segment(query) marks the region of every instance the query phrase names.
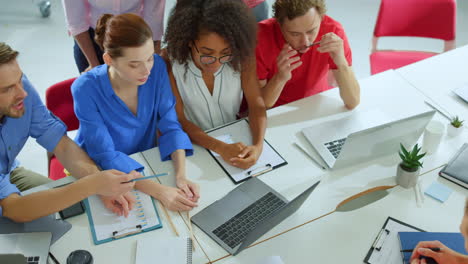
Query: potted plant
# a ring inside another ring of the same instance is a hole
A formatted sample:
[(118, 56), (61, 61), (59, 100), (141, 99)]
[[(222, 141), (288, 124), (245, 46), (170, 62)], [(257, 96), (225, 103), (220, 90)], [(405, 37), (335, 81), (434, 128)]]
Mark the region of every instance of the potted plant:
[(420, 160), (427, 154), (425, 153), (420, 154), (421, 148), (416, 144), (411, 151), (407, 150), (400, 142), (400, 148), (399, 155), (402, 161), (398, 164), (397, 171), (396, 180), (397, 184), (405, 188), (409, 188), (414, 187), (417, 183), (418, 178), (420, 169), (422, 167), (422, 163)]
[(461, 134), (463, 130), (463, 120), (460, 120), (458, 116), (457, 116), (453, 118), (452, 118), (451, 122), (447, 129), (447, 132), (449, 136), (453, 137), (457, 136)]

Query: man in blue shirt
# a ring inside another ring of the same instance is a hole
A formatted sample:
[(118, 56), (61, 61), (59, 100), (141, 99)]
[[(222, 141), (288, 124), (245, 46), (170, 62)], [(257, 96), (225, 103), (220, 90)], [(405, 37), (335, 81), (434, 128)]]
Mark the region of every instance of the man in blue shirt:
[[(56, 212), (72, 205), (91, 195), (115, 196), (123, 194), (133, 189), (134, 183), (123, 183), (139, 176), (135, 174), (127, 174), (114, 170), (100, 172), (92, 160), (66, 134), (66, 126), (56, 117), (50, 113), (41, 101), (39, 96), (21, 70), (16, 60), (18, 52), (11, 49), (7, 44), (0, 42), (0, 215), (18, 222), (27, 222)], [(35, 138), (38, 143), (49, 151), (54, 153), (63, 165), (76, 177), (81, 179), (64, 187), (35, 193), (25, 196), (21, 196), (20, 192), (37, 184), (46, 182), (39, 175), (18, 167), (16, 157), (24, 145), (29, 136)], [(15, 185), (16, 181), (21, 184)]]

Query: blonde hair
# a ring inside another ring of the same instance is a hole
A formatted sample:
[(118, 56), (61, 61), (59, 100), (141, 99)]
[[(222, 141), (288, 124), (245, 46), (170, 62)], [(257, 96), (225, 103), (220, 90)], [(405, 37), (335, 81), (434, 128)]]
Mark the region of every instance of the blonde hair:
[(0, 42), (0, 65), (6, 64), (9, 63), (15, 59), (16, 59), (19, 54), (20, 53), (16, 51), (11, 48), (10, 46), (3, 42)]
[(287, 18), (290, 20), (305, 15), (311, 8), (315, 8), (319, 15), (323, 16), (326, 12), (325, 0), (276, 0), (273, 6), (273, 10), (274, 16), (279, 23), (283, 23), (285, 18)]

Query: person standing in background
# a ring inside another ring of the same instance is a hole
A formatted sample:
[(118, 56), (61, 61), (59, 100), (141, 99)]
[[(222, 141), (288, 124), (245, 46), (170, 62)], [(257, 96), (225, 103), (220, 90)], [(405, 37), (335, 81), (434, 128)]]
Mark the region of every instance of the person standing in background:
[(257, 22), (259, 22), (269, 18), (269, 14), (268, 5), (266, 1), (267, 0), (243, 0), (247, 5), (250, 9), (251, 8), (254, 13)]
[(142, 17), (152, 30), (155, 53), (160, 53), (160, 41), (163, 34), (164, 13), (165, 7), (165, 0), (71, 0), (62, 0), (65, 13), (67, 26), (69, 34), (74, 37), (75, 42), (74, 47), (74, 54), (75, 62), (80, 73), (84, 72), (104, 63), (102, 56), (103, 52), (99, 47), (94, 40), (94, 32), (98, 20), (101, 15), (107, 13), (116, 15), (126, 13), (134, 13)]

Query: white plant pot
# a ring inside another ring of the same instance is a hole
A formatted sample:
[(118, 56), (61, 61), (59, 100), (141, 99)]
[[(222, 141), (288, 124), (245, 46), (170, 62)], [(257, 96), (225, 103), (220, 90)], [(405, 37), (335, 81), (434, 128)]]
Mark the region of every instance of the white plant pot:
[(447, 132), (448, 136), (453, 137), (459, 136), (463, 131), (464, 130), (464, 126), (462, 126), (458, 128), (454, 127), (453, 125), (449, 124), (447, 127)]
[(405, 171), (401, 166), (401, 162), (397, 167), (397, 171), (396, 180), (397, 184), (403, 187), (404, 188), (410, 188), (414, 187), (417, 183), (419, 176), (420, 169), (419, 167), (417, 171), (411, 172)]

